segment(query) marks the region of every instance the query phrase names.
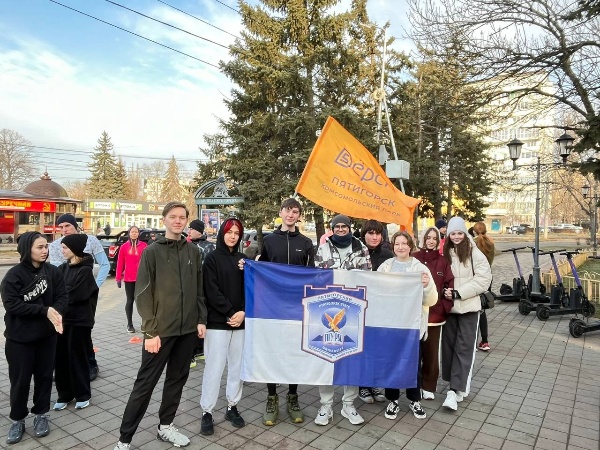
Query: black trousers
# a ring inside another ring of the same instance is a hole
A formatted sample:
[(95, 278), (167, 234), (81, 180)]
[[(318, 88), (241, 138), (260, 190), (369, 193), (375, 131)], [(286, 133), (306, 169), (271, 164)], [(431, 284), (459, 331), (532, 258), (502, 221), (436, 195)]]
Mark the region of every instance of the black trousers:
[[(418, 367), (417, 378), (417, 387), (413, 388), (406, 388), (406, 396), (409, 401), (413, 402), (417, 402), (421, 401), (421, 386), (422, 370), (421, 366), (422, 356), (422, 349), (423, 341), (420, 341), (419, 344)], [(385, 398), (391, 401), (395, 401), (399, 399), (400, 395), (400, 390), (393, 388), (385, 388)]]
[(481, 336), (482, 343), (483, 342), (488, 342), (488, 323), (486, 313), (483, 309), (480, 315), (479, 325)]
[(79, 402), (85, 401), (91, 399), (91, 392), (89, 371), (88, 350), (89, 342), (91, 342), (91, 328), (71, 325), (64, 325), (64, 333), (58, 337), (55, 364), (55, 383), (58, 395), (58, 402), (68, 402), (74, 399)]
[(134, 298), (135, 288), (135, 282), (125, 282), (125, 286), (126, 300), (125, 309), (127, 320), (127, 326), (133, 326), (132, 318), (134, 302), (135, 296)]
[(10, 409), (9, 418), (14, 421), (25, 419), (29, 413), (27, 405), (28, 401), (32, 375), (34, 382), (33, 405), (30, 411), (34, 414), (46, 414), (50, 408), (50, 400), (52, 388), (52, 379), (57, 338), (56, 334), (49, 337), (28, 343), (20, 343), (7, 339), (5, 343), (5, 353), (8, 366), (10, 386)]
[(183, 388), (188, 378), (190, 367), (190, 362), (198, 337), (196, 332), (180, 336), (161, 338), (161, 347), (158, 353), (150, 353), (145, 350), (145, 344), (143, 344), (141, 365), (124, 413), (120, 430), (120, 442), (125, 443), (131, 443), (133, 436), (147, 409), (154, 389), (166, 365), (166, 372), (161, 403), (158, 414), (161, 425), (168, 425), (172, 423), (179, 405)]

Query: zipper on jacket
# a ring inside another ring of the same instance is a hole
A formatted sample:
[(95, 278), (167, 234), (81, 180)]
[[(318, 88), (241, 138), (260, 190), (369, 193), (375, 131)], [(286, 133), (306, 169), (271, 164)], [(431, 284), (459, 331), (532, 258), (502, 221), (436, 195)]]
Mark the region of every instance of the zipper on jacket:
[(181, 262), (179, 248), (179, 242), (176, 243), (177, 253), (177, 257), (179, 273), (180, 287), (180, 297), (181, 309), (180, 313), (181, 318), (180, 323), (180, 331), (179, 335), (181, 336), (182, 334), (184, 314), (183, 295), (184, 295), (183, 290), (183, 285), (182, 278), (183, 272), (181, 268)]

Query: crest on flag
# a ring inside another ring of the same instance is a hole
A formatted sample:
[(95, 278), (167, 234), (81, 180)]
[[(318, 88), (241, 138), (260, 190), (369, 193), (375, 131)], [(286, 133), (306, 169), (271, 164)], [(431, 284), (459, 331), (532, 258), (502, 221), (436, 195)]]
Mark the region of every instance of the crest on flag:
[(363, 352), (364, 325), (365, 313), (368, 304), (366, 297), (366, 287), (347, 288), (340, 285), (328, 285), (324, 287), (315, 287), (307, 284), (302, 302), (304, 307), (302, 345), (302, 350), (330, 362), (336, 362), (343, 358)]

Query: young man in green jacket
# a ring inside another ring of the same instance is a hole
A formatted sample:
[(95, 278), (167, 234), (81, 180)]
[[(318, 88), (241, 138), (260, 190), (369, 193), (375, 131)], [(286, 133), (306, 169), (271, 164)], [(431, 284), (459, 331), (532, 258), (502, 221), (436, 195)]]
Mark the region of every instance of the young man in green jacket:
[(135, 298), (138, 311), (142, 319), (142, 330), (144, 334), (144, 342), (141, 365), (124, 413), (120, 430), (120, 439), (114, 450), (129, 449), (134, 434), (147, 409), (154, 389), (166, 365), (167, 366), (161, 404), (158, 412), (160, 423), (157, 430), (157, 439), (182, 447), (189, 445), (190, 440), (172, 425), (189, 372), (191, 359), (198, 337), (203, 338), (205, 334), (207, 313), (203, 291), (200, 253), (195, 245), (186, 241), (181, 234), (188, 221), (189, 212), (183, 203), (171, 202), (165, 206), (162, 214), (166, 232), (164, 237), (158, 235), (156, 241), (143, 252), (136, 282)]

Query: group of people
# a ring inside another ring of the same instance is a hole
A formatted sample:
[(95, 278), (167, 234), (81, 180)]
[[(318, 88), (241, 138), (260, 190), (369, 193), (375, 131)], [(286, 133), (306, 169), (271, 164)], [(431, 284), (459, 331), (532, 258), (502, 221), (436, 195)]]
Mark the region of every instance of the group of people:
[[(202, 413), (200, 431), (204, 436), (214, 434), (214, 415), (224, 370), (227, 365), (225, 418), (236, 428), (246, 425), (237, 407), (242, 396), (243, 384), (241, 377), (245, 319), (244, 277), (245, 255), (238, 250), (244, 231), (242, 221), (232, 217), (221, 222), (215, 247), (203, 239), (204, 223), (196, 220), (189, 224), (190, 241), (181, 236), (190, 216), (185, 204), (170, 201), (162, 212), (166, 233), (149, 246), (137, 241), (137, 227), (129, 229), (129, 241), (121, 247), (117, 269), (117, 283), (125, 282), (128, 331), (135, 332), (132, 320), (133, 302), (137, 307), (144, 337), (141, 364), (123, 415), (116, 450), (129, 449), (135, 432), (145, 414), (153, 392), (165, 368), (166, 372), (158, 417), (157, 438), (182, 448), (191, 442), (173, 423), (194, 355), (203, 352), (205, 363), (200, 402)], [(388, 242), (385, 225), (375, 219), (363, 222), (359, 237), (353, 236), (350, 218), (341, 214), (331, 220), (332, 233), (316, 250), (311, 240), (296, 227), (303, 207), (292, 197), (282, 202), (279, 214), (283, 223), (264, 239), (258, 260), (302, 266), (395, 273), (414, 272), (421, 273), (422, 299), (418, 373), (415, 386), (405, 390), (411, 412), (419, 419), (427, 417), (421, 402), (435, 397), (440, 365), (443, 379), (450, 384), (443, 406), (452, 410), (469, 394), (481, 309), (479, 294), (487, 290), (491, 282), (490, 264), (468, 233), (464, 220), (455, 216), (446, 224), (445, 237), (436, 226), (425, 231), (419, 250), (411, 234), (399, 230)], [(53, 409), (62, 410), (74, 399), (79, 410), (88, 406), (91, 397), (89, 382), (91, 336), (99, 286), (107, 275), (99, 275), (94, 282), (91, 267), (95, 250), (87, 235), (65, 232), (59, 244), (66, 262), (57, 268), (45, 262), (54, 251), (39, 233), (25, 233), (18, 242), (21, 263), (9, 271), (0, 286), (6, 311), (6, 349), (11, 387), (11, 426), (7, 443), (19, 442), (23, 434), (31, 377), (34, 376), (34, 428), (36, 437), (47, 436), (53, 368), (59, 397)], [(341, 415), (357, 426), (365, 421), (353, 403), (358, 396), (367, 403), (389, 401), (384, 417), (395, 420), (399, 411), (400, 390), (393, 386), (343, 386)], [(314, 421), (323, 427), (332, 421), (335, 386), (319, 386), (321, 406)], [(278, 384), (268, 383), (263, 423), (268, 426), (277, 424), (279, 412)], [(305, 420), (299, 400), (298, 385), (289, 385), (285, 400), (290, 421), (298, 424)], [(65, 228), (73, 225), (67, 216)]]

